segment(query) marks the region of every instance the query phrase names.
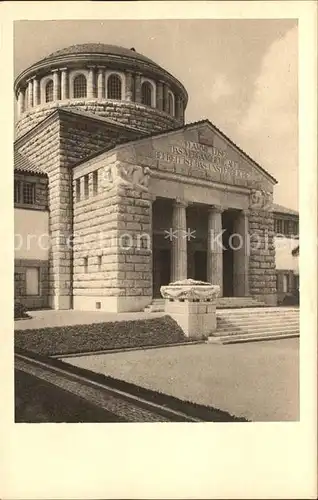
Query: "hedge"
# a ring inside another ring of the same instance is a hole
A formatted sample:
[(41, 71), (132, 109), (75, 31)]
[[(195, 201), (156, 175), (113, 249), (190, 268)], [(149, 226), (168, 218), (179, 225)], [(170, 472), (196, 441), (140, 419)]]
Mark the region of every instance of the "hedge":
[(81, 325), (74, 325), (59, 327), (50, 327), (15, 331), (15, 347), (44, 355), (55, 355), (72, 354), (122, 348), (130, 348), (162, 345), (185, 342), (191, 340), (184, 335), (183, 331), (179, 326), (169, 315), (162, 317), (142, 320), (138, 320), (97, 323)]

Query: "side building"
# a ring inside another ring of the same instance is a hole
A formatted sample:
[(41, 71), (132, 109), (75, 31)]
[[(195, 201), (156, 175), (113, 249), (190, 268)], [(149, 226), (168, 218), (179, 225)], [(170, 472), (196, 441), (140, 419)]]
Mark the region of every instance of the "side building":
[(29, 309), (36, 309), (48, 307), (48, 281), (49, 259), (49, 223), (48, 200), (48, 178), (46, 173), (32, 163), (28, 159), (15, 151), (14, 158), (14, 214), (15, 236), (14, 244), (15, 248), (15, 262), (14, 287), (15, 299), (21, 302)]
[(294, 304), (299, 302), (299, 212), (274, 203), (273, 207), (274, 213), (275, 247), (276, 251), (277, 296), (278, 304)]

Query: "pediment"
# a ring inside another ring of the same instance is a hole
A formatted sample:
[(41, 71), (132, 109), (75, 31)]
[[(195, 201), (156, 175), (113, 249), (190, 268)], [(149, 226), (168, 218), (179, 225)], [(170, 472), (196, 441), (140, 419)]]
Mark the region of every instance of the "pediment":
[(117, 153), (117, 159), (124, 161), (131, 162), (138, 165), (147, 166), (154, 170), (200, 179), (208, 180), (219, 183), (273, 191), (273, 186), (276, 182), (274, 178), (263, 169), (207, 120), (196, 124), (186, 126), (181, 129), (139, 140), (119, 147)]

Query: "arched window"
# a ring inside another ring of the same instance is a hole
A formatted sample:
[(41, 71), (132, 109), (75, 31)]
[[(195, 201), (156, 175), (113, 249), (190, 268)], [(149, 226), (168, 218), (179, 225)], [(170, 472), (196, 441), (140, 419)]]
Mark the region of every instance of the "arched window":
[(172, 93), (170, 92), (169, 91), (168, 98), (168, 112), (169, 114), (174, 116), (174, 97)]
[(73, 85), (73, 97), (76, 98), (80, 98), (87, 97), (87, 83), (86, 78), (82, 73), (74, 78)]
[(114, 74), (113, 74), (111, 75), (110, 75), (107, 81), (107, 98), (112, 99), (121, 100), (122, 96), (122, 84), (121, 79), (118, 75)]
[(45, 102), (49, 102), (53, 101), (53, 80), (49, 80), (46, 85), (45, 90)]
[(152, 92), (153, 90), (151, 84), (148, 82), (146, 81), (142, 83), (141, 93), (142, 91), (142, 104), (149, 106), (153, 105), (152, 104)]

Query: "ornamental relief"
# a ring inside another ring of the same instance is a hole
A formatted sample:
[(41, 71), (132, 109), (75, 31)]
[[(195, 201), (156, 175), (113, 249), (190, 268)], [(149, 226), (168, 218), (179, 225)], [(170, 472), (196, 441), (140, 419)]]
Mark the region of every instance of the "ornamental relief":
[(104, 180), (104, 188), (109, 189), (115, 186), (125, 186), (142, 191), (148, 191), (149, 182), (150, 174), (150, 169), (147, 167), (142, 167), (142, 166), (119, 162), (115, 162), (105, 167), (103, 176)]
[(273, 200), (273, 193), (260, 189), (252, 189), (250, 193), (250, 203), (249, 208), (253, 210), (259, 209), (263, 210), (270, 211), (272, 210)]

